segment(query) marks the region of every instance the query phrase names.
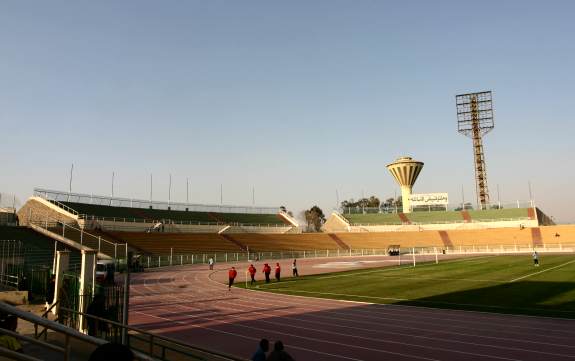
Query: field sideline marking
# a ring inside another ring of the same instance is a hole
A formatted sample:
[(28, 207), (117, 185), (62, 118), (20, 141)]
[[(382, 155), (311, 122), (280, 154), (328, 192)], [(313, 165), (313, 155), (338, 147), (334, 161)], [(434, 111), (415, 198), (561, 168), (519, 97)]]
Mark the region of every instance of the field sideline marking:
[[(495, 315), (513, 318), (533, 318), (540, 319), (561, 320), (561, 321), (570, 320), (563, 317), (545, 316), (524, 314), (502, 313), (494, 313), (490, 311), (481, 311), (477, 310), (440, 308), (430, 306), (418, 305), (411, 305), (387, 303), (379, 303), (366, 301), (350, 300), (338, 299), (315, 296), (307, 296), (285, 293), (276, 293), (284, 296), (307, 299), (314, 299), (320, 301), (327, 301), (347, 303), (368, 305), (372, 305), (380, 307), (387, 307), (410, 308), (423, 309), (442, 312), (463, 313), (474, 313), (484, 315)], [(283, 290), (279, 288), (275, 289), (269, 289), (269, 291), (262, 291), (262, 289), (250, 288), (241, 288), (241, 290), (251, 292), (268, 292), (275, 293), (275, 291), (282, 292), (298, 292), (293, 290)], [(209, 277), (208, 280), (219, 285), (225, 285)], [(574, 311), (565, 311), (569, 313)], [(531, 309), (534, 310), (542, 310), (540, 309)], [(489, 308), (493, 306), (485, 306)]]
[(392, 276), (382, 275), (381, 278), (398, 278), (402, 279), (421, 280), (426, 280), (449, 281), (453, 281), (476, 282), (485, 282), (500, 283), (504, 283), (507, 281), (495, 280), (482, 279), (462, 278), (446, 278), (438, 277), (440, 278), (433, 277), (429, 277), (421, 276), (423, 277), (405, 276), (398, 275), (396, 276)]
[(536, 272), (520, 277), (510, 280), (509, 283), (510, 283), (523, 279), (539, 274), (552, 270), (565, 266), (572, 263), (575, 263), (575, 259), (571, 261), (567, 262), (557, 266), (553, 267), (537, 272)]
[[(410, 263), (412, 261), (407, 261), (408, 264), (402, 265), (397, 267), (393, 267), (366, 271), (364, 272), (353, 272), (357, 270), (351, 270), (352, 273), (328, 276), (318, 277), (315, 279), (327, 279), (343, 277), (358, 276), (362, 276), (368, 274), (380, 272), (396, 271), (401, 270), (414, 268)], [(462, 262), (468, 262), (472, 260), (476, 260), (486, 258), (491, 258), (496, 256), (485, 256), (481, 257), (476, 257), (459, 259), (451, 260), (447, 260), (439, 263), (441, 264), (445, 263), (450, 264)], [(431, 260), (419, 266), (419, 268), (424, 267), (435, 266), (436, 264)], [(417, 265), (415, 268), (418, 268)]]
[[(296, 290), (277, 288), (267, 288), (271, 291), (303, 293), (323, 295), (328, 295), (341, 296), (361, 299), (362, 298), (388, 300), (405, 301), (418, 303), (439, 304), (462, 306), (471, 306), (483, 308), (491, 308), (509, 310), (517, 309), (535, 311), (547, 311), (547, 309), (520, 307), (511, 307), (492, 305), (473, 304), (465, 303), (458, 303), (438, 301), (432, 301), (416, 299), (410, 299), (394, 298), (360, 295), (344, 294), (312, 291)], [(332, 300), (372, 304), (369, 302), (347, 300), (331, 299)], [(565, 310), (557, 310), (554, 312), (568, 313), (570, 314), (575, 313), (575, 311)], [(562, 318), (543, 316), (538, 316), (530, 315), (534, 317), (543, 317), (559, 319), (566, 319)], [(483, 312), (488, 313), (484, 311), (464, 310), (460, 311)], [(421, 306), (403, 305), (397, 305), (400, 306), (406, 306), (419, 307)], [(520, 316), (531, 316), (529, 315), (517, 315)], [(392, 304), (383, 304), (386, 305), (396, 305)], [(320, 298), (321, 299), (330, 299), (328, 298)]]

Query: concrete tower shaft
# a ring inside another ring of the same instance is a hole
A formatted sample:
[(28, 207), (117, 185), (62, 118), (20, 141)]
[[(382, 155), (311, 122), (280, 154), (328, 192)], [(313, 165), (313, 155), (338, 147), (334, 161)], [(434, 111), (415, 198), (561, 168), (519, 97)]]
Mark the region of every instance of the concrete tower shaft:
[(411, 212), (410, 197), (414, 183), (415, 183), (423, 167), (424, 163), (419, 161), (415, 161), (410, 157), (400, 157), (394, 162), (386, 166), (400, 186), (402, 194), (403, 213), (407, 213)]

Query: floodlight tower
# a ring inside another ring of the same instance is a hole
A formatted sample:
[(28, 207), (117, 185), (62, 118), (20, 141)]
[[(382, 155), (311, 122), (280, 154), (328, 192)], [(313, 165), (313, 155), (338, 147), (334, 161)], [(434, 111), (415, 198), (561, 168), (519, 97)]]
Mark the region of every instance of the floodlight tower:
[(411, 213), (410, 198), (412, 188), (417, 178), (423, 167), (424, 163), (419, 161), (415, 161), (410, 157), (400, 157), (394, 162), (386, 166), (401, 188), (402, 198), (403, 213)]
[(470, 137), (473, 141), (477, 200), (478, 204), (481, 209), (486, 209), (489, 203), (489, 195), (482, 137), (493, 129), (494, 125), (492, 101), (492, 94), (490, 90), (484, 92), (472, 93), (457, 95), (456, 100), (458, 127), (458, 132)]

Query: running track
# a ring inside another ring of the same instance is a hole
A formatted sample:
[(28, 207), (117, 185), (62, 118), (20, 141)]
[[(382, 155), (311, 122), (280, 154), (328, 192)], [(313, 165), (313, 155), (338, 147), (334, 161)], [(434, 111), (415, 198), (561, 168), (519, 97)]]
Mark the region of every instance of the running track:
[[(248, 359), (255, 350), (260, 338), (283, 341), (288, 352), (297, 360), (501, 360), (575, 360), (575, 321), (571, 320), (495, 314), (391, 305), (380, 305), (301, 297), (252, 291), (235, 288), (230, 292), (222, 282), (227, 279), (227, 265), (221, 265), (211, 272), (204, 264), (156, 270), (134, 275), (131, 288), (130, 317), (131, 325), (191, 344)], [(335, 271), (330, 261), (369, 261), (352, 265), (356, 267), (379, 267), (387, 257), (360, 257), (340, 259), (309, 259), (299, 261), (300, 274)], [(284, 272), (290, 271), (290, 260), (281, 261)], [(246, 269), (246, 263), (238, 263), (238, 270)], [(243, 271), (239, 271), (238, 280), (244, 282)], [(262, 266), (257, 264), (259, 278)]]

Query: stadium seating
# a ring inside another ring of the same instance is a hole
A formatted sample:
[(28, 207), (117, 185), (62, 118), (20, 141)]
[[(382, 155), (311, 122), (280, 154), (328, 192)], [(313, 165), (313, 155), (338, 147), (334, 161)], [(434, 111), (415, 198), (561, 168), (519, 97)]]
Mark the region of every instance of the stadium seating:
[(328, 234), (322, 233), (294, 234), (257, 234), (249, 233), (224, 235), (234, 240), (226, 240), (225, 236), (211, 233), (180, 234), (129, 232), (106, 232), (118, 241), (127, 242), (129, 246), (136, 248), (148, 254), (164, 255), (169, 253), (173, 247), (173, 252), (182, 253), (227, 252), (237, 252), (242, 250), (241, 245), (249, 247), (250, 251), (317, 250), (336, 249), (341, 248)]
[(509, 208), (507, 209), (500, 209), (478, 210), (468, 210), (469, 214), (472, 220), (476, 221), (508, 219), (528, 218), (528, 208)]
[(419, 211), (406, 214), (411, 223), (421, 224), (432, 223), (441, 223), (460, 222), (464, 221), (463, 214), (459, 211), (433, 211), (429, 212), (425, 211)]
[(250, 250), (259, 251), (301, 250), (324, 250), (328, 249), (332, 250), (340, 248), (338, 244), (326, 233), (305, 233), (301, 234), (233, 234), (232, 237), (242, 244), (249, 247)]
[(406, 232), (384, 232), (338, 233), (337, 236), (344, 242), (355, 249), (366, 248), (386, 248), (390, 245), (400, 245), (404, 247), (442, 247), (477, 246), (496, 246), (500, 245), (541, 246), (548, 244), (568, 243), (575, 244), (575, 226), (546, 226), (548, 227), (524, 228), (502, 228), (466, 230), (432, 231)]
[(280, 225), (285, 223), (275, 214), (224, 213), (201, 212), (189, 211), (182, 211), (140, 208), (120, 207), (68, 202), (60, 202), (83, 215), (88, 217), (103, 218), (136, 219), (142, 219), (150, 221), (155, 220), (171, 220), (178, 222), (219, 223), (264, 224)]
[[(528, 219), (528, 208), (510, 208), (508, 209), (470, 210), (468, 212), (471, 222), (479, 222), (496, 221), (514, 219)], [(446, 223), (465, 222), (464, 215), (458, 211), (432, 211), (430, 212), (420, 211), (403, 215), (413, 224), (425, 224)], [(403, 223), (398, 214), (380, 213), (372, 213), (360, 214), (342, 214), (352, 225), (397, 225)]]
[(239, 246), (214, 233), (192, 234), (168, 233), (153, 233), (131, 232), (108, 232), (117, 240), (128, 243), (128, 245), (141, 250), (148, 254), (161, 255), (170, 254), (171, 250), (176, 253), (192, 253), (215, 252), (237, 252), (242, 250)]
[(396, 225), (400, 225), (403, 223), (397, 213), (368, 213), (364, 214), (358, 213), (354, 213), (350, 214), (341, 214), (353, 225), (357, 224), (361, 224)]

